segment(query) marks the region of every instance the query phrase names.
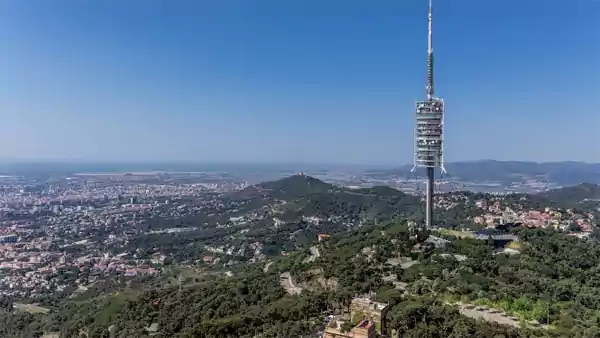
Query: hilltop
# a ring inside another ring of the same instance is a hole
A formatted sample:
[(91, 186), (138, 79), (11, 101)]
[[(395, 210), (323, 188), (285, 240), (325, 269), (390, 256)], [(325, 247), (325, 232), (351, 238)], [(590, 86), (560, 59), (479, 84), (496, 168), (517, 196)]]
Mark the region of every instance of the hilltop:
[(248, 207), (240, 209), (248, 212), (260, 207), (279, 205), (278, 213), (288, 216), (292, 213), (306, 217), (318, 217), (328, 220), (339, 218), (358, 226), (360, 221), (367, 222), (375, 221), (379, 218), (389, 218), (402, 214), (416, 216), (421, 202), (419, 198), (389, 187), (384, 186), (365, 189), (350, 189), (332, 185), (310, 176), (299, 174), (272, 181), (262, 183), (248, 187), (227, 197), (227, 201), (235, 201)]
[[(305, 248), (311, 244), (319, 233), (336, 234), (370, 225), (384, 224), (395, 218), (410, 220), (419, 223), (423, 220), (423, 203), (421, 198), (386, 186), (358, 189), (351, 189), (333, 185), (307, 175), (294, 175), (274, 181), (264, 182), (224, 196), (221, 203), (222, 207), (214, 212), (220, 214), (218, 221), (220, 225), (216, 228), (209, 227), (187, 235), (182, 241), (194, 238), (213, 247), (245, 257), (257, 258), (250, 247), (260, 247), (265, 255), (269, 256)], [(543, 217), (527, 212), (532, 209), (544, 212), (545, 207), (552, 207), (548, 217), (554, 222), (573, 222), (572, 218), (581, 218), (576, 222), (595, 223), (588, 214), (592, 209), (586, 208), (579, 214), (571, 216), (560, 211), (573, 206), (582, 206), (577, 202), (592, 195), (572, 193), (593, 185), (583, 185), (579, 187), (558, 189), (543, 195), (516, 194), (499, 197), (488, 194), (461, 192), (436, 195), (436, 223), (440, 226), (473, 229), (486, 227), (485, 221), (497, 224), (504, 219), (535, 225), (537, 221), (528, 222), (529, 217)], [(499, 210), (489, 210), (487, 206), (499, 202)]]
[[(266, 182), (247, 187), (240, 191), (224, 194), (209, 205), (199, 210), (199, 216), (183, 220), (177, 220), (177, 227), (192, 229), (182, 234), (175, 232), (171, 235), (158, 234), (150, 236), (137, 236), (129, 239), (126, 248), (134, 251), (141, 247), (153, 248), (152, 251), (181, 252), (177, 257), (202, 258), (202, 253), (207, 251), (225, 253), (235, 260), (257, 259), (261, 260), (287, 252), (307, 248), (315, 239), (318, 234), (333, 234), (359, 228), (371, 224), (381, 224), (395, 218), (400, 217), (417, 221), (422, 218), (421, 198), (387, 187), (354, 190), (332, 185), (310, 176), (296, 175), (274, 181)], [(156, 220), (152, 219), (151, 226), (163, 229), (173, 225), (173, 221)]]
[(244, 200), (256, 198), (288, 200), (305, 197), (317, 193), (323, 193), (335, 190), (337, 188), (323, 181), (307, 175), (299, 174), (277, 180), (264, 182), (247, 187), (229, 196), (233, 200), (237, 199)]
[(317, 193), (329, 192), (336, 188), (332, 185), (324, 182), (316, 178), (302, 174), (297, 174), (292, 176), (286, 177), (278, 180), (257, 184), (256, 187), (269, 192), (275, 196), (280, 196), (283, 198), (297, 198)]

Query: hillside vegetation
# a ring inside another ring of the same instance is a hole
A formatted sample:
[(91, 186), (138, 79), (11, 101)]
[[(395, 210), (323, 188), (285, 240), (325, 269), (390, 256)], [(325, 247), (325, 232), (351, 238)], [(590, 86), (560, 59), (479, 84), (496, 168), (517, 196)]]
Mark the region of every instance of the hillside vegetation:
[(262, 183), (245, 189), (227, 197), (227, 201), (234, 201), (240, 204), (239, 212), (249, 212), (269, 206), (278, 205), (277, 211), (281, 218), (288, 220), (298, 219), (304, 217), (317, 217), (323, 219), (325, 223), (336, 223), (338, 231), (366, 224), (389, 220), (397, 216), (417, 218), (422, 217), (421, 208), (421, 202), (419, 198), (388, 187), (378, 187), (354, 190), (335, 186), (306, 175), (294, 175), (277, 181)]
[[(600, 246), (595, 239), (581, 240), (557, 232), (535, 229), (511, 229), (520, 239), (516, 254), (500, 253), (493, 241), (452, 237), (453, 232), (441, 232), (450, 242), (437, 248), (418, 239), (408, 225), (421, 217), (420, 199), (386, 187), (352, 190), (334, 186), (304, 175), (297, 175), (277, 181), (259, 184), (223, 198), (233, 204), (236, 217), (253, 217), (237, 222), (223, 216), (224, 226), (202, 228), (198, 231), (173, 235), (154, 235), (130, 239), (130, 249), (141, 256), (160, 250), (169, 254), (174, 263), (160, 276), (141, 283), (117, 283), (108, 287), (99, 285), (80, 295), (48, 302), (49, 314), (0, 311), (0, 337), (39, 337), (46, 333), (59, 333), (61, 337), (215, 337), (307, 337), (316, 333), (326, 315), (344, 313), (355, 295), (375, 293), (374, 298), (391, 306), (385, 325), (405, 337), (490, 337), (561, 337), (590, 338), (600, 336)], [(205, 253), (205, 246), (243, 246), (249, 243), (260, 243), (266, 252), (263, 261), (253, 261), (237, 252), (223, 254), (223, 263), (209, 267), (197, 262)], [(463, 305), (493, 308), (515, 318), (520, 327), (510, 327), (474, 320), (464, 315)], [(281, 275), (289, 276), (299, 291), (291, 294), (282, 283)], [(332, 236), (327, 241), (315, 242), (316, 234), (325, 232)], [(246, 258), (239, 264), (230, 263), (241, 256)], [(286, 220), (275, 227), (275, 219)], [(515, 200), (531, 203), (515, 195)]]
[[(267, 273), (260, 266), (249, 266), (236, 272), (234, 276), (188, 283), (182, 286), (159, 286), (145, 291), (127, 290), (80, 300), (69, 300), (54, 308), (50, 314), (26, 315), (3, 315), (4, 330), (14, 330), (11, 334), (38, 334), (42, 332), (59, 331), (66, 337), (73, 337), (84, 331), (95, 337), (109, 337), (109, 328), (116, 332), (116, 337), (145, 337), (150, 335), (149, 328), (155, 328), (162, 337), (252, 337), (259, 333), (263, 337), (299, 336), (314, 332), (324, 314), (344, 310), (354, 295), (375, 291), (377, 299), (392, 304), (387, 325), (410, 337), (494, 337), (500, 334), (509, 337), (594, 337), (600, 333), (596, 322), (600, 317), (600, 284), (597, 277), (600, 266), (600, 250), (598, 245), (551, 232), (538, 230), (518, 230), (523, 242), (520, 255), (496, 255), (492, 243), (470, 239), (454, 239), (447, 248), (416, 252), (407, 227), (401, 223), (390, 223), (383, 226), (371, 226), (336, 236), (319, 246), (321, 257), (307, 264), (308, 252), (299, 252), (276, 260)], [(452, 304), (458, 301), (498, 308), (523, 320), (524, 329), (512, 328), (477, 322), (462, 316)], [(304, 289), (300, 296), (287, 295), (280, 285), (279, 274), (289, 272)], [(419, 262), (404, 268), (391, 262), (402, 257)], [(533, 321), (550, 325), (547, 329), (526, 328)], [(461, 262), (441, 253), (465, 255), (467, 259)], [(336, 280), (335, 287), (329, 287), (319, 283), (321, 279)], [(407, 284), (404, 289), (399, 289), (387, 276)]]
[(564, 203), (570, 203), (571, 205), (575, 205), (582, 202), (586, 200), (600, 200), (600, 185), (596, 184), (584, 183), (578, 185), (556, 189), (550, 190), (539, 195), (550, 200), (559, 202)]

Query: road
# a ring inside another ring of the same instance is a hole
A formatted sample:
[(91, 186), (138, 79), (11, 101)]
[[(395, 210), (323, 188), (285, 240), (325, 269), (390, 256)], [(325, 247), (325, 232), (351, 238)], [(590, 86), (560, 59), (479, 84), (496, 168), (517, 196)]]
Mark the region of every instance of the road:
[(268, 272), (268, 271), (270, 267), (273, 263), (274, 262), (268, 262), (263, 269), (263, 270), (265, 273)]
[(291, 295), (297, 295), (301, 293), (303, 289), (294, 285), (293, 280), (289, 272), (285, 272), (280, 275), (280, 282), (282, 287)]
[(400, 290), (405, 292), (405, 294), (408, 294), (408, 290), (409, 284), (397, 280), (397, 276), (395, 275), (389, 275), (383, 277), (383, 281), (390, 282), (394, 285), (396, 289)]
[(314, 246), (310, 247), (310, 249), (311, 255), (315, 256), (317, 258), (321, 256), (319, 251), (317, 247)]
[(320, 258), (320, 253), (317, 247), (313, 246), (309, 248), (311, 256), (306, 259), (305, 262), (308, 263), (314, 262), (319, 256)]
[(30, 304), (16, 303), (12, 306), (16, 309), (20, 311), (27, 312), (33, 314), (37, 314), (42, 313), (44, 314), (50, 312), (50, 309), (39, 306), (35, 304)]
[(458, 307), (458, 309), (461, 315), (475, 319), (482, 319), (489, 322), (494, 322), (499, 324), (504, 325), (515, 327), (520, 327), (520, 323), (518, 319), (514, 319), (510, 317), (500, 310), (484, 308), (473, 305), (462, 304), (461, 302), (453, 304)]

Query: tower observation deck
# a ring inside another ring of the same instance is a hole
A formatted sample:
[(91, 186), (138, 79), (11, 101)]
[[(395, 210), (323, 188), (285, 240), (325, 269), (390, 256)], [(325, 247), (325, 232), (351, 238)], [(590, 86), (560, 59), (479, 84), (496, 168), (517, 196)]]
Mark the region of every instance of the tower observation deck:
[(429, 168), (443, 168), (443, 127), (444, 105), (443, 99), (433, 98), (425, 101), (418, 101), (416, 104), (416, 122), (415, 137), (416, 141), (415, 158), (415, 166)]
[(444, 100), (434, 96), (434, 80), (432, 26), (432, 0), (429, 0), (428, 28), (428, 57), (427, 82), (426, 91), (427, 99), (416, 102), (415, 152), (414, 153), (414, 164), (413, 171), (419, 168), (425, 168), (427, 176), (426, 205), (426, 227), (430, 228), (433, 224), (434, 219), (433, 212), (434, 178), (435, 169), (438, 168), (441, 172), (445, 172), (443, 157), (444, 117)]

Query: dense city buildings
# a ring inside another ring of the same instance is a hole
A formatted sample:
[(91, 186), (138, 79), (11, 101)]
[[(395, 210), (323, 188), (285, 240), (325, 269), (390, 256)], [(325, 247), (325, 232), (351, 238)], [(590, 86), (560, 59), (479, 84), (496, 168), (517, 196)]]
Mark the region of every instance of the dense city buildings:
[(156, 253), (150, 257), (141, 257), (139, 253), (124, 248), (132, 237), (157, 233), (175, 233), (193, 230), (194, 227), (152, 228), (153, 220), (184, 219), (188, 216), (196, 215), (204, 209), (218, 208), (217, 196), (225, 192), (245, 187), (244, 183), (221, 181), (217, 183), (176, 183), (173, 178), (166, 175), (132, 175), (112, 174), (98, 175), (86, 174), (52, 179), (49, 183), (24, 179), (6, 181), (0, 184), (0, 268), (3, 272), (0, 282), (0, 292), (6, 295), (35, 299), (58, 292), (82, 290), (99, 280), (117, 275), (129, 277), (158, 274), (167, 257), (164, 253)]

